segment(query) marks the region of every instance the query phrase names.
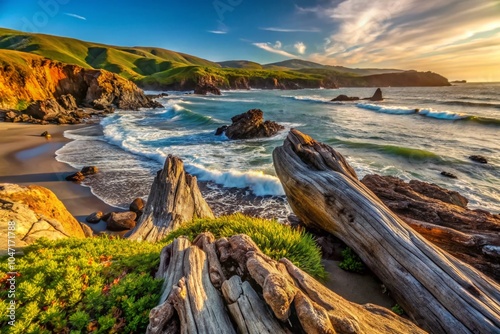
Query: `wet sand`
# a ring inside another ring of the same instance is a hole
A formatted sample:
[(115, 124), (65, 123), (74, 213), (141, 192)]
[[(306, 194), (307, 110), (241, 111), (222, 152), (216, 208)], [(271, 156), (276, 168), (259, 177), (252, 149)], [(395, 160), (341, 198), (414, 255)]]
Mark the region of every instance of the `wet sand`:
[[(71, 140), (63, 136), (63, 131), (86, 126), (99, 126), (97, 125), (48, 125), (44, 126), (27, 124), (0, 122), (0, 183), (14, 183), (24, 185), (37, 185), (45, 187), (53, 191), (64, 204), (70, 213), (74, 215), (78, 220), (83, 222), (86, 216), (98, 210), (105, 212), (116, 210), (92, 194), (90, 188), (65, 180), (66, 176), (77, 171), (69, 165), (57, 161), (55, 152)], [(47, 131), (53, 136), (49, 139), (39, 136), (43, 131)]]

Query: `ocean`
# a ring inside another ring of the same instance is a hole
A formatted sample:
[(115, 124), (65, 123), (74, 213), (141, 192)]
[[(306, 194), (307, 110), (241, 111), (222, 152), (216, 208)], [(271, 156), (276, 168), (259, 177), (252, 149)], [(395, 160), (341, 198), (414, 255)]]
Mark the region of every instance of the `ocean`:
[[(470, 200), (469, 207), (500, 213), (500, 83), (468, 83), (445, 87), (382, 87), (384, 101), (331, 102), (339, 93), (350, 96), (371, 97), (375, 88), (344, 88), (333, 90), (322, 89), (223, 91), (221, 96), (200, 96), (178, 92), (166, 92), (170, 95), (158, 100), (165, 108), (134, 111), (121, 110), (103, 119), (100, 126), (65, 131), (65, 136), (73, 140), (57, 151), (57, 160), (78, 168), (88, 165), (98, 166), (101, 172), (85, 180), (83, 185), (90, 187), (94, 194), (111, 205), (125, 209), (135, 197), (147, 197), (156, 172), (161, 169), (168, 153), (182, 158), (189, 173), (196, 175), (201, 184), (202, 193), (217, 215), (239, 211), (254, 215), (285, 221), (291, 212), (273, 167), (272, 150), (282, 144), (289, 128), (296, 128), (318, 140), (327, 143), (344, 155), (360, 177), (373, 173), (396, 176), (405, 180), (415, 179), (432, 183), (459, 192)], [(265, 119), (273, 120), (285, 126), (286, 130), (272, 138), (234, 141), (213, 134), (219, 126), (231, 123), (231, 117), (254, 108), (263, 109)], [(468, 159), (469, 155), (484, 155), (488, 160), (488, 164), (479, 164)], [(451, 172), (459, 178), (453, 179), (440, 175), (441, 170)]]

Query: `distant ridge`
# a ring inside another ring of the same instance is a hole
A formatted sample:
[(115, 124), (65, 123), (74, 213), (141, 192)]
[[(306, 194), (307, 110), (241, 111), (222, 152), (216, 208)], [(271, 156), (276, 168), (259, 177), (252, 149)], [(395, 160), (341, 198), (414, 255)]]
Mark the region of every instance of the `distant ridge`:
[[(272, 89), (333, 88), (340, 86), (438, 86), (449, 85), (447, 79), (434, 73), (426, 72), (407, 72), (389, 69), (352, 69), (340, 66), (328, 66), (298, 59), (294, 59), (263, 65), (247, 60), (231, 60), (218, 63), (187, 54), (154, 47), (123, 47), (83, 41), (77, 39), (43, 34), (27, 33), (8, 29), (0, 28), (0, 48), (38, 55), (54, 61), (81, 66), (85, 68), (104, 69), (117, 74), (136, 83), (141, 88), (155, 90), (192, 90), (198, 85), (212, 85), (222, 89), (247, 89), (251, 88)], [(8, 65), (9, 61), (3, 58)], [(376, 77), (383, 74), (386, 76)]]

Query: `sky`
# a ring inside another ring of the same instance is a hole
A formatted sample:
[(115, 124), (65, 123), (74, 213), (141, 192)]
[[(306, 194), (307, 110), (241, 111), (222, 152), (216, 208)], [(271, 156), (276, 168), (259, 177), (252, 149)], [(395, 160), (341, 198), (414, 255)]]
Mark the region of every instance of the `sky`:
[(270, 63), (292, 58), (297, 58), (332, 65), (341, 65), (346, 67), (412, 69), (439, 73), (451, 80), (486, 81), (500, 81), (500, 0), (281, 0), (192, 0), (188, 1), (148, 0), (83, 1), (75, 0), (0, 0), (0, 27), (69, 37), (119, 46), (155, 46), (186, 53), (214, 61), (235, 60), (249, 60), (261, 63)]

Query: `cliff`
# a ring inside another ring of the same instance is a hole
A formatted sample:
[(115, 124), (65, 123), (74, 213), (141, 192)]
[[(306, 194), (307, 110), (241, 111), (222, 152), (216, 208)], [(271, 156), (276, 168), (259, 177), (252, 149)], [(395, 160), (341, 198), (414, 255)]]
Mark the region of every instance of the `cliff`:
[(59, 100), (58, 102), (65, 109), (64, 103), (60, 101), (63, 96), (72, 95), (77, 106), (101, 109), (116, 107), (123, 109), (137, 109), (141, 107), (154, 107), (159, 105), (144, 95), (143, 91), (132, 82), (106, 70), (87, 69), (77, 65), (70, 65), (46, 59), (39, 56), (22, 52), (6, 50), (0, 50), (0, 109), (12, 109), (20, 111), (24, 110), (35, 101)]
[[(8, 222), (13, 222), (15, 237), (15, 247), (22, 247), (32, 243), (38, 239), (43, 238), (47, 238), (53, 240), (70, 237), (84, 238), (85, 234), (79, 222), (69, 213), (64, 205), (51, 190), (38, 186), (21, 186), (14, 184), (0, 184), (0, 221), (5, 222), (1, 224), (2, 235), (7, 236)], [(7, 239), (5, 236), (1, 242), (0, 249), (7, 249)]]

